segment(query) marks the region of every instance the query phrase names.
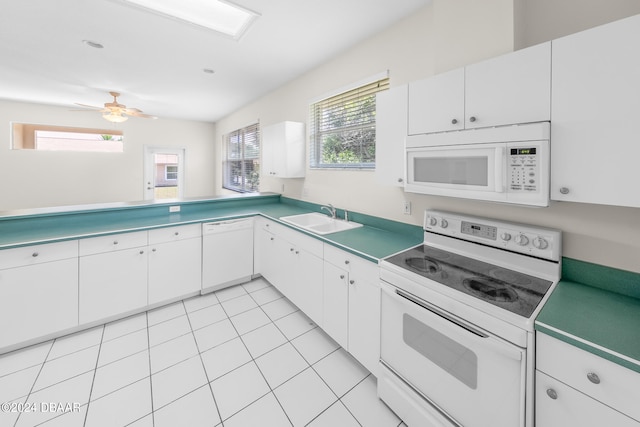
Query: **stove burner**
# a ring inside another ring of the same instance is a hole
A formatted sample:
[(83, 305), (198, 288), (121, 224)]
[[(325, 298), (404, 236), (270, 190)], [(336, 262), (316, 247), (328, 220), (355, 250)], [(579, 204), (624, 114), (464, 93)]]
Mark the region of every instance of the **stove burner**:
[(474, 277), (474, 278), (463, 279), (463, 283), (466, 288), (476, 295), (484, 299), (499, 302), (513, 302), (519, 299), (516, 292), (506, 286), (504, 283), (483, 277)]
[(441, 271), (441, 267), (438, 262), (433, 260), (428, 257), (412, 257), (406, 259), (405, 262), (408, 266), (419, 271), (431, 274), (437, 273)]
[(492, 270), (488, 273), (494, 278), (507, 283), (517, 285), (528, 285), (532, 283), (530, 278), (520, 273), (514, 271), (501, 268), (497, 268)]

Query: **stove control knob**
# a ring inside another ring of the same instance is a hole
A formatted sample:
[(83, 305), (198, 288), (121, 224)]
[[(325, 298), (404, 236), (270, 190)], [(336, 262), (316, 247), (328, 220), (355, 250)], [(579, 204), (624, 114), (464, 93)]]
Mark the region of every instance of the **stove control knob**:
[(448, 221), (445, 219), (441, 219), (440, 222), (440, 226), (443, 228), (447, 228), (448, 226)]
[(515, 243), (521, 246), (525, 246), (528, 244), (529, 240), (525, 235), (521, 234), (519, 234), (514, 238)]
[(548, 246), (548, 242), (542, 237), (535, 237), (532, 242), (533, 246), (537, 249), (543, 250), (547, 248)]
[(434, 217), (430, 217), (428, 220), (428, 224), (432, 226), (438, 225), (437, 224), (437, 219)]
[(501, 234), (501, 238), (503, 241), (507, 241), (511, 240), (511, 234), (505, 232)]

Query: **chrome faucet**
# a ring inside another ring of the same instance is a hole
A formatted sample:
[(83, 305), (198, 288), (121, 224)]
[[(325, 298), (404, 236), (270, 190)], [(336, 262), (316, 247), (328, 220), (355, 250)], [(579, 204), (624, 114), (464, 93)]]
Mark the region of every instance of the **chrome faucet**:
[(336, 211), (335, 207), (331, 204), (327, 204), (329, 205), (324, 206), (326, 205), (321, 206), (321, 210), (323, 210), (323, 209), (328, 211), (331, 217), (331, 218), (336, 219)]

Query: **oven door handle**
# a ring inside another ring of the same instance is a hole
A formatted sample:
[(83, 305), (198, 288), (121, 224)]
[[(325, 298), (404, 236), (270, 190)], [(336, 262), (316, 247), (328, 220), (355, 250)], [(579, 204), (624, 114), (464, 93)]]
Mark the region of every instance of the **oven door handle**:
[(433, 313), (475, 335), (482, 338), (488, 338), (488, 335), (465, 323), (460, 320), (453, 317), (447, 313), (423, 300), (401, 290), (395, 288), (395, 293), (399, 296)]
[(512, 344), (504, 342), (499, 338), (489, 335), (463, 320), (458, 318), (434, 305), (414, 295), (389, 285), (388, 288), (383, 283), (382, 290), (385, 293), (391, 293), (390, 289), (394, 290), (393, 294), (418, 306), (434, 314), (468, 332), (474, 336), (481, 338), (477, 342), (489, 347), (494, 351), (500, 354), (515, 360), (523, 360), (524, 350)]

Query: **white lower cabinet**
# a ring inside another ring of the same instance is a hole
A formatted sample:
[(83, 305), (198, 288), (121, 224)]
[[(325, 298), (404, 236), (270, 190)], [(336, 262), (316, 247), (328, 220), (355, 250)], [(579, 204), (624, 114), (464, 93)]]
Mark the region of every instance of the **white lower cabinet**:
[(148, 306), (197, 292), (201, 289), (202, 267), (202, 256), (201, 227), (199, 223), (191, 225), (166, 228), (149, 231), (148, 299)]
[(324, 256), (324, 298), (322, 327), (326, 332), (371, 372), (377, 376), (379, 358), (380, 336), (380, 295), (378, 266), (357, 256), (325, 243)]
[(169, 301), (198, 292), (201, 286), (201, 229), (199, 224), (188, 225), (114, 235), (80, 240), (79, 283), (79, 322), (83, 324), (111, 318), (145, 308), (146, 306)]
[(322, 319), (322, 281), (323, 269), (322, 252), (323, 246), (322, 242), (269, 220), (257, 220), (256, 225), (256, 271), (261, 274), (309, 317), (315, 322), (319, 324)]
[(536, 375), (536, 427), (601, 427), (605, 426), (626, 427), (638, 427), (640, 423), (611, 408), (579, 391), (572, 388), (560, 381), (537, 370)]
[(343, 268), (334, 265), (328, 262), (324, 262), (324, 282), (323, 293), (324, 303), (323, 307), (322, 328), (328, 334), (341, 346), (346, 349), (348, 348), (349, 303), (349, 273)]
[(536, 427), (565, 427), (569, 426), (592, 427), (612, 426), (621, 427), (640, 427), (640, 409), (637, 404), (638, 397), (637, 392), (640, 387), (640, 374), (545, 334), (537, 333), (536, 368)]
[[(79, 323), (83, 324), (109, 318), (136, 310), (147, 305), (147, 292), (148, 260), (146, 240), (146, 232), (132, 236), (122, 235), (110, 236), (111, 245), (125, 248), (80, 257), (79, 268)], [(94, 246), (103, 243), (90, 239), (80, 241), (81, 256), (86, 246)], [(95, 239), (106, 240), (101, 237)]]
[(0, 351), (5, 348), (60, 332), (78, 325), (78, 315), (77, 311), (78, 301), (78, 241), (65, 242), (30, 246), (2, 251), (0, 266), (0, 324), (2, 328), (0, 335)]

